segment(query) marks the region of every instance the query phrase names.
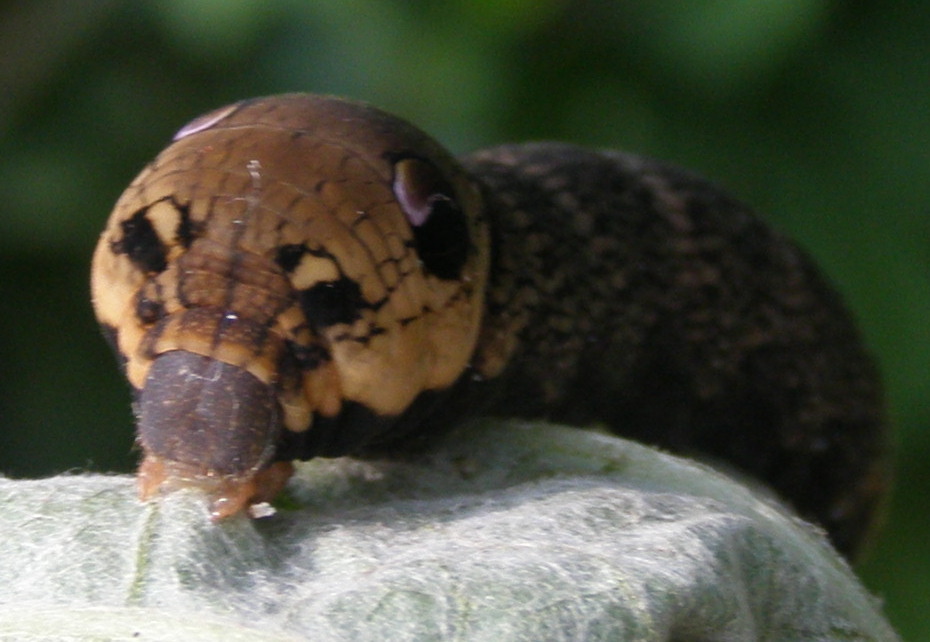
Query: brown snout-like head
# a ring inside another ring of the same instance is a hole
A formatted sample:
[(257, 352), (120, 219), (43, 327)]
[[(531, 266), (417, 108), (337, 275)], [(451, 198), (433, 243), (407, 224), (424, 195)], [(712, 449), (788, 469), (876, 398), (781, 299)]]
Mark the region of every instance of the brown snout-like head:
[(192, 482), (217, 478), (249, 478), (270, 463), (281, 428), (280, 412), (273, 388), (242, 368), (183, 350), (173, 350), (158, 356), (153, 362), (137, 402), (138, 439), (148, 457), (156, 457), (185, 472)]

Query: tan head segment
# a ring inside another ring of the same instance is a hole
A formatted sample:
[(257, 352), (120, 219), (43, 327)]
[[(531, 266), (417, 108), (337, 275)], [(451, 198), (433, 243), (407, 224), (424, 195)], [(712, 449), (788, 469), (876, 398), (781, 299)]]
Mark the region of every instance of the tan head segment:
[(305, 95), (287, 95), (241, 102), (205, 115), (180, 130), (171, 144), (135, 179), (118, 201), (94, 254), (91, 287), (96, 314), (125, 362), (127, 377), (137, 392), (155, 384), (149, 378), (172, 367), (152, 369), (154, 361), (173, 351), (198, 355), (244, 371), (260, 384), (230, 373), (237, 386), (266, 403), (257, 386), (267, 386), (280, 408), (282, 428), (297, 432), (311, 428), (313, 415), (334, 416), (350, 401), (381, 417), (401, 414), (422, 391), (446, 388), (460, 376), (472, 355), (481, 318), (489, 252), (480, 191), (445, 150), (413, 126), (373, 108), (333, 98)]

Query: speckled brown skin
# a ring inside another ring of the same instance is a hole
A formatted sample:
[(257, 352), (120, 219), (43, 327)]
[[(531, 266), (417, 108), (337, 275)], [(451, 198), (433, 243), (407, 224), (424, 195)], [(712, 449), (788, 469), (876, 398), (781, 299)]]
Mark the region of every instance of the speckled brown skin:
[(291, 459), (395, 451), (477, 412), (547, 418), (583, 425), (598, 423), (647, 443), (722, 460), (769, 483), (805, 515), (822, 523), (842, 552), (856, 552), (885, 489), (883, 415), (878, 377), (841, 302), (801, 251), (711, 185), (682, 171), (632, 156), (555, 144), (505, 146), (475, 153), (458, 162), (428, 137), (401, 120), (364, 105), (320, 96), (288, 95), (237, 103), (193, 121), (130, 185), (114, 209), (94, 256), (92, 283), (95, 310), (135, 389), (139, 441), (146, 455), (138, 472), (143, 496), (179, 485), (201, 485), (214, 497), (213, 514), (226, 516), (273, 497), (289, 477)]
[(462, 161), (487, 189), (495, 252), (484, 327), (474, 364), (502, 363), (506, 391), (493, 410), (529, 416), (543, 415), (580, 426), (599, 421), (622, 435), (679, 452), (708, 455), (765, 480), (805, 516), (824, 525), (838, 548), (851, 556), (859, 547), (887, 487), (886, 447), (881, 386), (875, 369), (840, 298), (799, 248), (707, 181), (674, 167), (617, 152), (596, 152), (567, 145), (548, 143), (504, 146), (477, 152)]

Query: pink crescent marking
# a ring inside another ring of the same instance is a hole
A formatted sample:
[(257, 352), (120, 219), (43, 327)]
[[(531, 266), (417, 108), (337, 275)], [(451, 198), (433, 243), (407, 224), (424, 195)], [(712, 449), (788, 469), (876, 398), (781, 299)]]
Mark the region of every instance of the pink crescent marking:
[(235, 111), (239, 106), (239, 102), (216, 110), (196, 118), (181, 128), (174, 136), (172, 140), (177, 141), (185, 137), (209, 128)]

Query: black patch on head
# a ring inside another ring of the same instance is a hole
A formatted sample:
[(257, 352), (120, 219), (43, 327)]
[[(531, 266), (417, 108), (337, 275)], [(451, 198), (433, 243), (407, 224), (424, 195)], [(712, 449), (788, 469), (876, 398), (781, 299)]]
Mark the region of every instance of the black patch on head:
[(293, 357), (299, 369), (305, 371), (313, 370), (319, 367), (323, 364), (331, 360), (331, 356), (328, 350), (320, 344), (313, 344), (309, 346), (301, 346), (289, 340), (286, 343), (290, 353)]
[(116, 254), (125, 254), (141, 270), (147, 273), (159, 273), (165, 270), (167, 266), (167, 251), (147, 216), (148, 207), (139, 210), (130, 217), (120, 223), (122, 238), (112, 243), (111, 248)]
[(315, 330), (328, 327), (338, 323), (351, 323), (361, 318), (360, 310), (371, 307), (363, 297), (359, 285), (354, 281), (346, 277), (342, 277), (337, 280), (318, 283), (298, 293), (298, 300), (305, 317), (311, 327)]
[(309, 247), (305, 244), (286, 244), (279, 247), (275, 254), (274, 260), (285, 272), (289, 274), (296, 270), (305, 254), (317, 257), (329, 259), (338, 266), (338, 263), (333, 255), (327, 251), (321, 248), (313, 248)]
[(159, 301), (151, 299), (142, 295), (141, 290), (136, 301), (136, 316), (143, 324), (152, 324), (159, 320), (165, 316), (165, 311), (164, 304)]
[(452, 186), (435, 165), (423, 159), (414, 157), (401, 157), (394, 164), (393, 190), (398, 203), (404, 212), (412, 229), (416, 251), (426, 271), (444, 280), (458, 280), (472, 248), (467, 217), (458, 202)]
[(179, 213), (180, 218), (176, 234), (177, 239), (184, 249), (189, 249), (194, 239), (200, 235), (202, 225), (191, 220), (189, 205), (172, 202)]
[(424, 225), (413, 228), (417, 251), (427, 271), (442, 279), (449, 280), (458, 280), (468, 257), (470, 245), (468, 225), (464, 214), (455, 202), (450, 200), (439, 200), (433, 204), (432, 212)]
[(302, 244), (286, 244), (278, 248), (274, 261), (287, 273), (291, 273), (296, 269), (307, 250), (306, 246)]

